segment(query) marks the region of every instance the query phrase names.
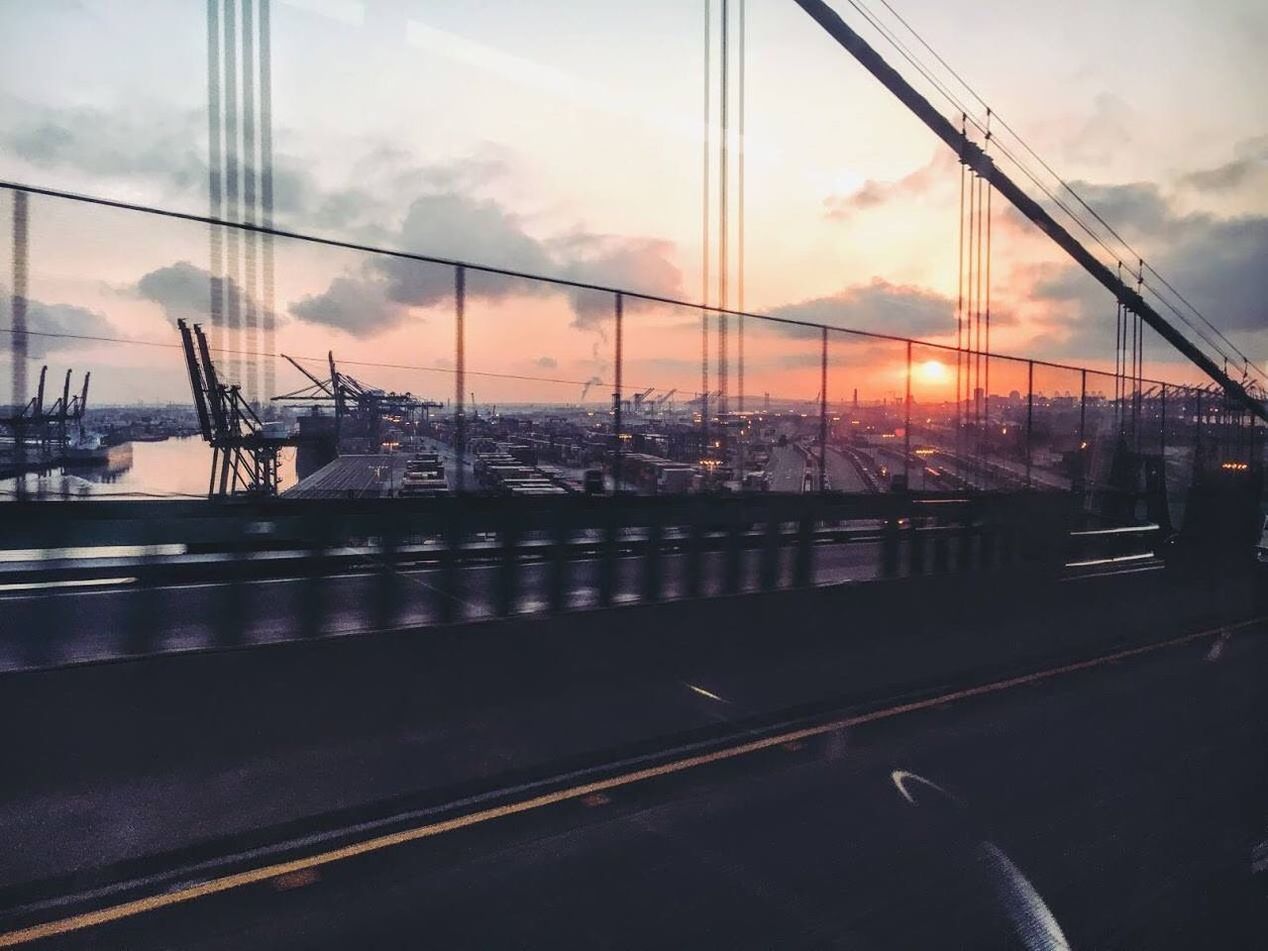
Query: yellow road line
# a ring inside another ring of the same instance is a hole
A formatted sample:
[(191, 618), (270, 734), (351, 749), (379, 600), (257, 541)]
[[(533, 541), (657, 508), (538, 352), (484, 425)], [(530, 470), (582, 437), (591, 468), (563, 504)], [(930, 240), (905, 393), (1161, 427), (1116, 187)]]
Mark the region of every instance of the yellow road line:
[(272, 864), (172, 891), (0, 934), (0, 947), (7, 947), (77, 931), (241, 887), (483, 823), (659, 777), (669, 775), (843, 729), (978, 696), (990, 694), (1176, 646), (1259, 624), (1268, 618), (1257, 618), (1233, 625), (1214, 628), (1038, 672), (1017, 676), (808, 727), (604, 779), (508, 804), (390, 834), (291, 861)]

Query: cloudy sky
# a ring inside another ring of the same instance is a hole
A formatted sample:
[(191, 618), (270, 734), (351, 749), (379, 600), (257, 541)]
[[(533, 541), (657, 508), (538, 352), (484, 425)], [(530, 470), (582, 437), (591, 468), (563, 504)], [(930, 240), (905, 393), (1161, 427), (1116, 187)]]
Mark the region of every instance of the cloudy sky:
[[(648, 0), (638, 5), (559, 0), (273, 0), (273, 105), (279, 226), (357, 242), (696, 300), (701, 298), (702, 1)], [(1256, 362), (1268, 358), (1268, 71), (1268, 8), (1256, 0), (1091, 3), (904, 1), (892, 3), (1004, 118), (1138, 250)], [(960, 171), (944, 147), (788, 0), (747, 0), (746, 309), (953, 343)], [(0, 0), (0, 178), (207, 213), (206, 3), (194, 0)], [(184, 399), (183, 367), (171, 349), (173, 319), (207, 314), (208, 233), (195, 225), (35, 198), (31, 205), (31, 328), (129, 341), (99, 344), (49, 336), (32, 342), (31, 360), (92, 369), (101, 401)], [(452, 274), (445, 268), (282, 241), (276, 251), (278, 351), (320, 358), (331, 348), (369, 381), (445, 398), (452, 394)], [(611, 379), (610, 299), (472, 274), (466, 355), (478, 401), (577, 400), (586, 381)], [(997, 351), (1097, 367), (1112, 365), (1113, 302), (1030, 226), (996, 203), (991, 280)], [(699, 315), (685, 308), (627, 307), (627, 384), (689, 393), (699, 389)], [(817, 339), (754, 325), (746, 329), (747, 391), (811, 397), (817, 389)], [(831, 396), (898, 390), (896, 347), (833, 336)], [(1149, 343), (1149, 370), (1170, 380), (1193, 378), (1157, 341)], [(8, 228), (0, 232), (0, 283), (8, 294)], [(277, 370), (281, 390), (302, 382), (286, 364)], [(1073, 378), (1051, 372), (1044, 387), (1074, 389)], [(874, 37), (850, 5), (840, 3), (847, 21)], [(9, 391), (9, 361), (0, 361), (0, 393)], [(717, 157), (711, 160), (712, 208), (717, 209)], [(10, 194), (0, 192), (0, 214), (11, 215)]]

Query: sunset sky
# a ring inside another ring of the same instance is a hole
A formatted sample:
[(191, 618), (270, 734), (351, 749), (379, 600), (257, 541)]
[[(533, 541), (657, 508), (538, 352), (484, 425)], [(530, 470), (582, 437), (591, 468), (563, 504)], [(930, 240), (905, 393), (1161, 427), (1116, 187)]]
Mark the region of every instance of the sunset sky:
[[(347, 240), (699, 301), (701, 296), (703, 2), (691, 0), (615, 4), (564, 0), (273, 0), (273, 91), (278, 226)], [(901, 0), (893, 4), (1018, 132), (1174, 284), (1262, 368), (1268, 360), (1268, 10), (1260, 0), (1095, 3), (1088, 0), (975, 4), (953, 0)], [(746, 309), (954, 344), (959, 170), (949, 151), (789, 0), (747, 0)], [(0, 178), (207, 214), (206, 5), (198, 0), (0, 0)], [(206, 228), (35, 197), (31, 206), (31, 328), (128, 339), (125, 345), (32, 338), (32, 366), (92, 368), (98, 403), (187, 399), (187, 383), (177, 353), (148, 343), (175, 343), (174, 317), (206, 317)], [(444, 399), (452, 396), (452, 275), (420, 266), (283, 241), (277, 246), (277, 349), (289, 354), (394, 366), (349, 366), (363, 379)], [(467, 357), (477, 401), (577, 401), (585, 380), (611, 380), (610, 300), (471, 277)], [(1112, 364), (1113, 301), (996, 197), (993, 242), (994, 345), (998, 352), (1103, 368)], [(689, 396), (699, 389), (699, 316), (694, 310), (630, 305), (626, 328), (626, 384)], [(818, 338), (748, 324), (746, 391), (811, 399), (818, 387)], [(871, 399), (897, 391), (898, 347), (834, 335), (829, 393), (835, 401), (860, 386)], [(11, 194), (0, 191), (0, 277), (8, 326)], [(1153, 339), (1146, 369), (1169, 380), (1193, 380), (1195, 375)], [(845, 1), (833, 5), (870, 40), (877, 36)], [(1073, 390), (1072, 376), (1049, 373), (1040, 385)], [(299, 387), (299, 374), (280, 365), (278, 389)], [(0, 359), (0, 393), (9, 393), (10, 361)], [(896, 67), (902, 61), (878, 39), (877, 47)], [(710, 168), (717, 212), (717, 156)]]

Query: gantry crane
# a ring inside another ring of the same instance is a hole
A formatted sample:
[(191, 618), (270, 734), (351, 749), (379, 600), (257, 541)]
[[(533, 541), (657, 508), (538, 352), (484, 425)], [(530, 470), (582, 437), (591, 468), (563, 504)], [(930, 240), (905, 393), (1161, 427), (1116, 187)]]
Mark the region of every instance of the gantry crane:
[(54, 444), (64, 447), (69, 440), (68, 428), (71, 423), (78, 424), (82, 430), (84, 413), (87, 405), (88, 392), (91, 373), (86, 371), (81, 392), (73, 395), (69, 389), (73, 371), (68, 369), (65, 376), (62, 395), (49, 406), (44, 407), (48, 366), (44, 365), (41, 370), (36, 394), (10, 416), (0, 417), (0, 423), (14, 433), (15, 441), (21, 445), (33, 437), (43, 451), (47, 451)]
[(350, 424), (364, 435), (377, 436), (383, 415), (411, 415), (415, 412), (421, 412), (423, 422), (427, 422), (429, 410), (443, 408), (443, 403), (418, 398), (409, 393), (397, 393), (370, 386), (339, 370), (331, 350), (328, 354), (329, 377), (321, 380), (288, 354), (281, 355), (310, 381), (310, 385), (295, 391), (273, 397), (275, 401), (310, 404), (333, 404), (337, 434)]
[(205, 335), (200, 325), (195, 324), (192, 329), (180, 318), (178, 324), (202, 437), (211, 445), (213, 453), (208, 497), (249, 496), (271, 496), (277, 494), (277, 461), (280, 448), (291, 443), (290, 437), (267, 434), (261, 420), (241, 393), (239, 385), (220, 382)]

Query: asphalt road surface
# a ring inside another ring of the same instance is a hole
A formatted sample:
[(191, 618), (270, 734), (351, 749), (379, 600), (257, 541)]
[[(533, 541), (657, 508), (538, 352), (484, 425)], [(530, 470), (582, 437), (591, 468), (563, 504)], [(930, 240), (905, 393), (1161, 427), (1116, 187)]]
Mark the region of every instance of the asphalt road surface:
[(833, 491), (853, 493), (867, 493), (869, 489), (854, 463), (834, 447), (829, 446), (826, 462), (827, 473), (829, 488)]
[(782, 446), (773, 446), (766, 470), (770, 491), (784, 493), (801, 493), (804, 488), (804, 478), (806, 470), (805, 456), (793, 444)]
[[(352, 858), (313, 865), (52, 938), (40, 947), (118, 949), (481, 948), (636, 948), (667, 947), (903, 949), (936, 947), (1225, 948), (1262, 946), (1268, 897), (1262, 875), (1252, 876), (1252, 854), (1268, 833), (1268, 691), (1268, 636), (1247, 630), (987, 690), (825, 731), (724, 758), (490, 815), (404, 843), (388, 843)], [(719, 718), (745, 699), (720, 683), (714, 687)]]

